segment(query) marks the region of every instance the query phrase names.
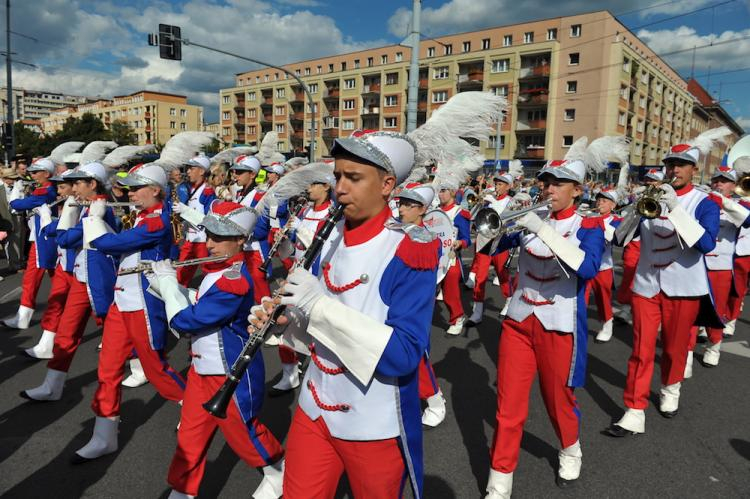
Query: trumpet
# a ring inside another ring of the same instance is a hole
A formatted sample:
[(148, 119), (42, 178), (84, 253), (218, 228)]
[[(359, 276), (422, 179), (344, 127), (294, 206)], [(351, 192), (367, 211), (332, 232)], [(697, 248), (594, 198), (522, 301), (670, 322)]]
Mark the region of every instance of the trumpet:
[[(206, 257), (186, 260), (182, 261), (172, 262), (171, 267), (176, 268), (198, 265), (205, 263), (223, 261), (229, 258), (229, 255), (217, 255)], [(120, 269), (118, 272), (118, 276), (130, 275), (150, 271), (152, 262), (142, 262), (133, 267)]]
[(741, 197), (745, 197), (750, 196), (750, 173), (743, 174), (738, 180), (737, 184), (734, 190), (735, 194)]
[(496, 212), (493, 208), (484, 208), (478, 212), (475, 219), (475, 223), (477, 232), (488, 239), (494, 239), (500, 236), (509, 234), (520, 230), (517, 226), (515, 220), (528, 213), (548, 207), (552, 202), (548, 200), (537, 204), (521, 209), (508, 212), (501, 215)]
[(648, 185), (636, 202), (635, 209), (643, 218), (652, 219), (659, 217), (662, 211), (660, 199), (664, 192), (657, 185)]

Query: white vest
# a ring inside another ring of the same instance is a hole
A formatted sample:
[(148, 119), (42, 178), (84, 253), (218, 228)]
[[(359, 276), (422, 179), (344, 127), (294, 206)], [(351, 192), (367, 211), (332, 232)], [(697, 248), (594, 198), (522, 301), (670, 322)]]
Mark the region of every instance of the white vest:
[(738, 232), (737, 228), (727, 217), (722, 209), (720, 217), (720, 226), (716, 241), (716, 246), (712, 251), (705, 255), (706, 266), (710, 270), (733, 270), (733, 258)]
[[(200, 198), (205, 189), (207, 184), (205, 182), (194, 191), (188, 200), (187, 205), (191, 208), (202, 214), (206, 213), (204, 205), (200, 202)], [(188, 224), (186, 239), (189, 242), (206, 242), (206, 235), (204, 230), (198, 229), (190, 224)]]
[(735, 252), (737, 256), (746, 256), (750, 255), (750, 228), (741, 228), (738, 235), (736, 243)]
[[(242, 190), (237, 191), (235, 194), (236, 198), (236, 202), (248, 208), (252, 208), (253, 201), (255, 196), (257, 192), (257, 189), (253, 189), (245, 195), (242, 197)], [(259, 242), (252, 239), (252, 236), (244, 243), (243, 247), (243, 251), (261, 251), (261, 248)]]
[[(602, 258), (600, 266), (598, 271), (603, 271), (608, 270), (613, 268), (612, 246), (612, 242), (605, 239), (604, 250), (602, 254)], [(603, 220), (605, 226), (610, 225), (615, 218), (610, 214), (607, 218)]]
[[(295, 224), (295, 228), (305, 228), (313, 234), (315, 234), (321, 221), (327, 218), (329, 211), (330, 204), (326, 204), (325, 207), (317, 211), (311, 206), (305, 209), (302, 215)], [(299, 244), (295, 244), (295, 250), (294, 257), (299, 261), (304, 254), (306, 249)]]
[[(672, 224), (664, 217), (650, 220), (643, 220), (640, 225), (641, 252), (633, 284), (633, 292), (647, 298), (653, 297), (662, 291), (669, 297), (695, 297), (709, 294), (709, 286), (703, 253), (694, 248), (688, 248), (677, 234)], [(694, 217), (697, 207), (701, 201), (707, 198), (707, 194), (697, 189), (693, 189), (678, 198), (681, 206), (690, 215)]]
[[(219, 342), (219, 336), (221, 328), (217, 327), (214, 331), (191, 337), (191, 342), (192, 364), (197, 373), (203, 375), (225, 375), (226, 371), (221, 354), (221, 348)], [(198, 290), (197, 299), (204, 295), (224, 273), (227, 269), (220, 270), (206, 274), (201, 283)]]
[[(564, 268), (547, 245), (542, 242), (535, 233), (521, 236), (521, 249), (519, 259), (518, 285), (512, 297), (507, 316), (520, 323), (533, 313), (546, 330), (573, 333), (576, 329), (576, 308), (578, 277), (571, 269)], [(578, 213), (561, 220), (550, 219), (547, 223), (576, 247), (581, 243), (576, 234), (581, 226), (582, 218)], [(539, 217), (544, 218), (544, 214), (540, 212)]]
[[(299, 405), (312, 420), (323, 418), (332, 436), (342, 439), (360, 441), (394, 438), (400, 436), (399, 409), (399, 388), (397, 379), (376, 374), (368, 386), (363, 386), (348, 372), (335, 375), (326, 374), (317, 367), (314, 362), (310, 362), (300, 394)], [(343, 222), (337, 226), (324, 246), (320, 262), (330, 262), (330, 278), (333, 284), (339, 286), (350, 283), (367, 273), (368, 281), (342, 293), (334, 294), (323, 284), (326, 295), (330, 296), (376, 320), (384, 323), (387, 317), (388, 308), (381, 299), (379, 288), (384, 271), (392, 259), (399, 244), (405, 235), (401, 232), (385, 229), (369, 241), (352, 247), (346, 247), (341, 236)], [(320, 362), (327, 368), (340, 368), (342, 364), (333, 352), (316, 343), (315, 352)], [(347, 412), (322, 410), (316, 403), (309, 388), (309, 382), (314, 387), (322, 404), (347, 404), (352, 408)], [(323, 281), (322, 263), (319, 280)]]
[[(122, 312), (129, 312), (143, 310), (146, 308), (144, 293), (141, 278), (141, 272), (127, 275), (118, 275), (115, 284), (114, 302)], [(141, 251), (134, 251), (136, 252), (121, 256), (118, 270), (134, 267), (140, 263), (141, 259)], [(139, 213), (134, 222), (134, 226), (143, 220)], [(153, 213), (161, 214), (161, 209), (153, 211)]]

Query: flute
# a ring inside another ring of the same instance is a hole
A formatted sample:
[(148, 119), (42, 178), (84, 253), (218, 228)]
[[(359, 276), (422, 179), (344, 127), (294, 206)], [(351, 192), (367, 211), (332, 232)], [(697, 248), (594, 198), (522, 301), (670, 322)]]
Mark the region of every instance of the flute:
[[(223, 261), (230, 257), (227, 255), (217, 255), (206, 257), (186, 260), (182, 261), (172, 262), (172, 267), (175, 268), (198, 265), (205, 263)], [(133, 267), (125, 268), (118, 270), (118, 276), (128, 275), (150, 271), (152, 261), (140, 263)]]

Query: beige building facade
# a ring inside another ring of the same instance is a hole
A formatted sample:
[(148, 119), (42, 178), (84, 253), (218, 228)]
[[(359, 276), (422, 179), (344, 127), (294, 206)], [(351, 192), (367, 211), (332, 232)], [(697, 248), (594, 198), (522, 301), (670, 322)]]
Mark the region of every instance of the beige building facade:
[(125, 96), (116, 96), (112, 100), (102, 99), (86, 104), (55, 111), (42, 120), (42, 129), (48, 134), (60, 130), (69, 117), (80, 117), (86, 113), (91, 113), (101, 119), (105, 126), (109, 127), (112, 122), (119, 121), (125, 122), (131, 127), (136, 143), (140, 145), (151, 144), (164, 144), (174, 135), (183, 131), (200, 131), (203, 127), (203, 107), (188, 104), (186, 96), (144, 90)]

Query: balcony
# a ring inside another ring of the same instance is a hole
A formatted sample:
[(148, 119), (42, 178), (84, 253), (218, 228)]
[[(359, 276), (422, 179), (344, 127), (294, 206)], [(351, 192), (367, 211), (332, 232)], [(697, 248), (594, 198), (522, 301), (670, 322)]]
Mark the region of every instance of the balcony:
[(272, 115), (268, 114), (262, 114), (259, 120), (261, 124), (270, 124), (272, 121)]
[(268, 110), (272, 109), (273, 105), (272, 99), (268, 98), (270, 99), (265, 99), (260, 103), (260, 107), (264, 110)]
[(290, 98), (290, 102), (293, 103), (304, 103), (305, 97), (305, 93), (302, 91), (295, 91), (291, 97)]
[(239, 113), (244, 111), (245, 107), (245, 102), (243, 101), (240, 102), (238, 101), (233, 108), (235, 112)]
[(527, 106), (546, 106), (549, 100), (548, 89), (546, 88), (534, 88), (532, 89), (526, 89), (519, 92), (518, 100), (517, 101), (518, 105)]
[(323, 100), (338, 100), (338, 99), (340, 95), (340, 90), (337, 86), (332, 88), (326, 88), (324, 92), (323, 93)]
[(295, 122), (300, 122), (304, 121), (304, 113), (301, 111), (290, 114), (289, 117), (290, 121), (294, 123)]
[(322, 131), (322, 137), (325, 139), (339, 138), (339, 132), (338, 128), (324, 128)]
[(245, 125), (245, 124), (240, 122), (236, 122), (233, 124), (236, 129), (241, 130), (239, 129), (244, 129)]
[(417, 111), (420, 112), (426, 112), (427, 110), (427, 101), (419, 101), (417, 104)]
[(463, 91), (468, 90), (478, 90), (482, 89), (483, 85), (484, 75), (484, 71), (480, 69), (474, 69), (464, 73), (458, 75), (458, 88)]
[(379, 82), (377, 82), (373, 83), (365, 84), (363, 90), (362, 95), (368, 95), (374, 96), (379, 95), (381, 90), (381, 86)]
[(542, 146), (537, 146), (533, 145), (525, 146), (519, 145), (515, 157), (521, 159), (533, 159), (540, 160), (545, 158), (545, 148)]
[(144, 115), (144, 118), (147, 119), (151, 119), (151, 117), (152, 117), (150, 112), (146, 112)]
[(522, 131), (541, 130), (546, 129), (546, 119), (536, 119), (532, 120), (518, 120), (516, 128), (517, 131)]
[(379, 115), (380, 113), (380, 108), (376, 106), (367, 106), (362, 109), (361, 115), (364, 116), (370, 116)]
[(427, 89), (429, 84), (429, 81), (427, 77), (424, 77), (420, 76), (419, 83), (419, 89)]
[(519, 74), (519, 79), (538, 78), (548, 78), (550, 75), (550, 65), (548, 64), (533, 65), (535, 66), (523, 67), (521, 68)]

